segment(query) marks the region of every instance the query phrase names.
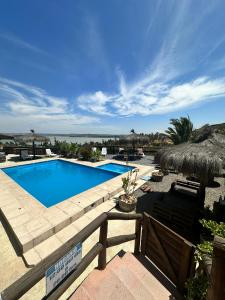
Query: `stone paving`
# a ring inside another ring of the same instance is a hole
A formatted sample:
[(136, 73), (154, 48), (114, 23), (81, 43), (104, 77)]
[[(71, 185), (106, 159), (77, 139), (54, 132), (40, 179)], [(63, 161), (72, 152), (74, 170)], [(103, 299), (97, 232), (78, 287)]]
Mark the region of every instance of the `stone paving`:
[[(58, 232), (79, 218), (84, 214), (95, 207), (104, 202), (117, 193), (121, 191), (121, 178), (125, 175), (120, 175), (116, 177), (77, 195), (69, 198), (49, 208), (44, 206), (8, 176), (4, 172), (0, 171), (0, 192), (1, 196), (0, 203), (1, 212), (8, 223), (17, 241), (22, 252), (24, 253), (31, 249)], [(139, 168), (139, 177), (151, 171), (153, 167), (141, 166), (134, 164), (131, 165)], [(74, 160), (69, 161), (90, 166), (96, 166), (111, 162), (111, 160), (108, 160), (93, 164), (88, 162), (78, 162)], [(49, 159), (41, 159), (42, 162)], [(33, 162), (36, 163), (40, 161), (40, 160)], [(23, 162), (23, 165), (27, 163)]]
[[(3, 196), (0, 200), (0, 204), (2, 216), (6, 217), (5, 224), (8, 234), (7, 236), (4, 227), (0, 227), (0, 235), (1, 241), (4, 246), (0, 248), (0, 256), (3, 260), (3, 264), (0, 269), (0, 291), (11, 284), (20, 276), (28, 270), (23, 261), (13, 247), (17, 248), (18, 244), (18, 238), (15, 243), (15, 232), (9, 231), (9, 219), (13, 230), (27, 243), (28, 247), (23, 248), (23, 258), (28, 266), (33, 266), (61, 245), (78, 232), (104, 211), (108, 211), (114, 209), (115, 205), (115, 200), (119, 194), (115, 194), (121, 191), (121, 178), (116, 178), (95, 188), (76, 196), (62, 202), (61, 210), (55, 206), (51, 212), (62, 221), (54, 223), (46, 222), (48, 214), (45, 210), (49, 210), (41, 205), (38, 201), (25, 191), (9, 178), (4, 178), (3, 172), (0, 172), (0, 192)], [(129, 220), (124, 228), (124, 221), (110, 221), (113, 223), (109, 229), (109, 235), (125, 234), (134, 232), (134, 222)], [(40, 299), (44, 294), (44, 280), (42, 280), (30, 290), (22, 299)], [(133, 251), (133, 243), (129, 242), (119, 246), (108, 249), (108, 259), (110, 259), (122, 248), (129, 251)], [(83, 251), (84, 255), (93, 245), (98, 239), (98, 230), (83, 243)], [(73, 292), (74, 288), (93, 268), (96, 264), (96, 259), (70, 289), (66, 292), (67, 296)], [(154, 167), (136, 166), (140, 169), (139, 176), (140, 177), (147, 173), (150, 174)], [(6, 162), (5, 166), (16, 165), (12, 162)], [(145, 182), (139, 179), (137, 188)], [(78, 162), (92, 166), (97, 164), (82, 162)], [(66, 214), (69, 217), (62, 219), (62, 213)], [(111, 162), (107, 160), (99, 163), (102, 164)], [(5, 273), (7, 265), (11, 265)], [(21, 163), (22, 164), (30, 163), (30, 161)], [(25, 229), (25, 234), (19, 233), (24, 231)], [(27, 207), (23, 203), (28, 203)], [(26, 222), (30, 226), (25, 226)], [(34, 231), (29, 229), (34, 227)], [(26, 232), (26, 228), (31, 231)], [(137, 166), (133, 163), (129, 164)], [(32, 244), (28, 243), (32, 240)], [(83, 196), (86, 192), (86, 197)]]

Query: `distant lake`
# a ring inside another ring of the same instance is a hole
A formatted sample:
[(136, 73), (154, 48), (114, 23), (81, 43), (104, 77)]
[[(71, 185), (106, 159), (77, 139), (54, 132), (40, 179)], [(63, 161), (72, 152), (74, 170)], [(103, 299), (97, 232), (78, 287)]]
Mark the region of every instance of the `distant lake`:
[(97, 142), (101, 143), (102, 141), (106, 141), (110, 139), (115, 139), (112, 137), (78, 137), (67, 136), (61, 135), (63, 136), (57, 135), (58, 136), (51, 135), (46, 136), (49, 138), (52, 144), (54, 144), (55, 139), (59, 141), (65, 141), (71, 143), (71, 142), (74, 143), (82, 144), (92, 142)]

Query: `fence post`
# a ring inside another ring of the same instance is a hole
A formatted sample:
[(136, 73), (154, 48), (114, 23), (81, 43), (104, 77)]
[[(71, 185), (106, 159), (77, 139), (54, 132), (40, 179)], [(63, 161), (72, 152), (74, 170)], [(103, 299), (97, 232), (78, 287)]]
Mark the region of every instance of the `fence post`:
[(101, 270), (105, 269), (106, 265), (106, 254), (107, 240), (108, 222), (107, 220), (103, 222), (100, 228), (99, 242), (103, 245), (103, 248), (98, 257), (98, 269)]
[(144, 212), (143, 217), (143, 223), (142, 232), (141, 247), (141, 254), (145, 255), (146, 253), (146, 245), (147, 241), (148, 227), (147, 229), (149, 217), (147, 213)]
[(136, 221), (135, 228), (136, 240), (135, 238), (134, 254), (137, 255), (138, 255), (140, 251), (140, 243), (141, 231), (142, 219), (137, 219)]
[(207, 300), (218, 300), (225, 299), (225, 246), (225, 239), (217, 236), (215, 236), (213, 246), (213, 250), (212, 267), (211, 271), (210, 280), (207, 296)]

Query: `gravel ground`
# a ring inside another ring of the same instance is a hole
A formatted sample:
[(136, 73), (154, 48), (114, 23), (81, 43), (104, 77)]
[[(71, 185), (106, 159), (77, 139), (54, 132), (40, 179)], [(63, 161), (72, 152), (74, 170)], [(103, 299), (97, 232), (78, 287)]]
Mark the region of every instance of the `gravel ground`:
[[(162, 182), (155, 182), (149, 181), (148, 183), (151, 187), (153, 191), (156, 195), (155, 194), (154, 198), (159, 199), (162, 195), (170, 190), (171, 184), (174, 181), (178, 179), (182, 180), (186, 180), (185, 176), (170, 173), (169, 175), (165, 176), (164, 177)], [(225, 178), (215, 178), (215, 183), (213, 187), (208, 187), (206, 188), (205, 207), (208, 206), (212, 209), (214, 201), (218, 201), (220, 196), (221, 195), (225, 196)], [(138, 197), (143, 197), (144, 193), (139, 189), (136, 193), (137, 198)], [(153, 197), (153, 193), (149, 193), (150, 196), (151, 194), (151, 198)], [(161, 193), (163, 194), (161, 195), (157, 195)], [(179, 203), (181, 200), (180, 198)]]
[[(186, 178), (180, 174), (179, 175), (171, 173), (169, 175), (165, 176), (164, 177), (162, 182), (154, 182), (150, 181), (149, 183), (155, 193), (151, 193), (149, 195), (151, 194), (151, 198), (157, 199), (163, 196), (158, 193), (165, 193), (169, 191), (172, 182), (178, 179), (182, 180), (186, 180)], [(211, 209), (213, 206), (214, 201), (218, 201), (220, 196), (221, 195), (225, 196), (225, 178), (215, 178), (215, 183), (214, 187), (207, 187), (206, 190), (205, 206), (209, 206)], [(133, 162), (138, 164), (147, 165), (153, 165), (154, 167), (154, 156), (146, 155), (146, 156), (138, 160), (134, 161)], [(145, 194), (139, 189), (136, 193), (139, 198)], [(107, 155), (107, 158), (112, 159), (113, 155)], [(115, 161), (119, 163), (119, 162), (120, 161), (116, 160)], [(132, 162), (132, 161), (128, 163), (132, 164)], [(174, 201), (175, 203), (175, 198)]]

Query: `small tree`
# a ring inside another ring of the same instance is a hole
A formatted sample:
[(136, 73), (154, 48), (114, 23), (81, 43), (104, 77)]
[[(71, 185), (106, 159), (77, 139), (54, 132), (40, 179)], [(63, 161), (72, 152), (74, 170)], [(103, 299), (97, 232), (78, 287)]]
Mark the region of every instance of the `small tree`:
[(137, 182), (137, 174), (139, 170), (137, 169), (135, 169), (128, 172), (127, 176), (122, 178), (122, 187), (124, 191), (125, 194), (125, 198), (128, 202), (133, 200), (133, 195), (135, 190), (136, 184), (137, 186), (136, 180)]
[(98, 149), (94, 150), (96, 151), (92, 151), (91, 158), (96, 161), (100, 161), (101, 157), (101, 151)]

